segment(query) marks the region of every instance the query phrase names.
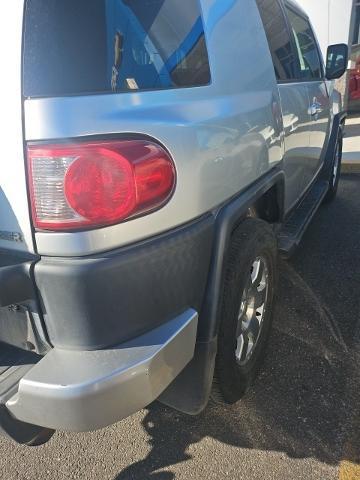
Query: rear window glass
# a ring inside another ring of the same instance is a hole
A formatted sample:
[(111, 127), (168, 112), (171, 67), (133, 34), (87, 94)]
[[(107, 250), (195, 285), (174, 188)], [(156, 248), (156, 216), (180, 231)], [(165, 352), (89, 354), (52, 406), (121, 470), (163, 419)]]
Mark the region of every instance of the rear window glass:
[(124, 92), (154, 89), (166, 89), (207, 85), (210, 81), (210, 71), (199, 0), (48, 0), (27, 0), (25, 22), (24, 61), (24, 95), (29, 97), (38, 96), (59, 96), (106, 92)]

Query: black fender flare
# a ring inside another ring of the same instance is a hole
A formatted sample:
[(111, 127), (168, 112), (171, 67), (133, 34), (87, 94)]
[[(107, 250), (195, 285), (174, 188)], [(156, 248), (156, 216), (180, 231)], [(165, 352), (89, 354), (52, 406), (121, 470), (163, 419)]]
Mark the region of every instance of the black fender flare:
[(328, 181), (330, 177), (333, 164), (334, 156), (338, 139), (339, 137), (339, 131), (342, 135), (343, 131), (343, 128), (346, 116), (346, 113), (341, 113), (334, 115), (330, 136), (326, 151), (325, 156), (324, 162), (321, 174), (321, 178)]
[(280, 213), (280, 223), (284, 217), (284, 213), (285, 175), (281, 164), (271, 170), (237, 197), (228, 203), (217, 212), (215, 216), (215, 231), (214, 235), (212, 259), (209, 272), (207, 286), (202, 309), (200, 313), (200, 319), (198, 331), (198, 340), (203, 342), (212, 340), (217, 336), (219, 324), (219, 308), (222, 284), (226, 262), (226, 257), (232, 233), (241, 220), (246, 216), (250, 207), (275, 185), (277, 186), (277, 200)]
[(159, 401), (182, 412), (193, 415), (201, 412), (206, 406), (209, 399), (212, 384), (217, 348), (217, 338), (220, 321), (219, 313), (221, 302), (222, 287), (223, 277), (225, 273), (226, 259), (232, 233), (236, 227), (247, 215), (250, 207), (275, 185), (277, 186), (277, 199), (279, 210), (279, 221), (283, 221), (284, 213), (284, 197), (285, 177), (282, 162), (281, 162), (252, 185), (214, 212), (215, 224), (211, 261), (203, 303), (199, 318), (198, 330), (194, 358), (165, 391), (159, 396)]

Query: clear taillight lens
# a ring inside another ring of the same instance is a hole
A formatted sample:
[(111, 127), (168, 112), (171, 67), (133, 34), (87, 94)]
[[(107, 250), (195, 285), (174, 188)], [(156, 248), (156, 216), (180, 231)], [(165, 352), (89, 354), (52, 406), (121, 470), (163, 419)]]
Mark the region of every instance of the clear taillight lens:
[(175, 184), (175, 170), (173, 162), (168, 153), (157, 144), (143, 140), (112, 141), (57, 145), (32, 145), (28, 147), (28, 155), (30, 190), (34, 226), (39, 229), (54, 230), (70, 230), (88, 227), (96, 227), (115, 224), (136, 215), (151, 211), (164, 205), (172, 194)]

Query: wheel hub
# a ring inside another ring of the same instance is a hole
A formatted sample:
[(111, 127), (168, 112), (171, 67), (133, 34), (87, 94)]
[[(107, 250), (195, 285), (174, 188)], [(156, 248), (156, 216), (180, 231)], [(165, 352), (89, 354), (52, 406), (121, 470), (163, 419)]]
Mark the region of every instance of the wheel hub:
[(268, 295), (268, 271), (267, 260), (263, 257), (257, 257), (253, 263), (249, 273), (247, 283), (242, 295), (238, 318), (236, 337), (236, 349), (235, 354), (237, 362), (241, 365), (247, 364), (254, 351), (262, 329)]

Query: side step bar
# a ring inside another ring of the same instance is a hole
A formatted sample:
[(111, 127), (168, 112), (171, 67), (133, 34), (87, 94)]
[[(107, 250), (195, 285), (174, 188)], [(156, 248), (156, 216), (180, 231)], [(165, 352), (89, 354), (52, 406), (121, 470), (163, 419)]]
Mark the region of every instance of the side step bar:
[(318, 180), (312, 187), (296, 209), (292, 212), (290, 216), (284, 224), (278, 234), (278, 239), (279, 251), (282, 256), (288, 259), (299, 244), (306, 229), (324, 198), (329, 188), (329, 182), (322, 180)]

